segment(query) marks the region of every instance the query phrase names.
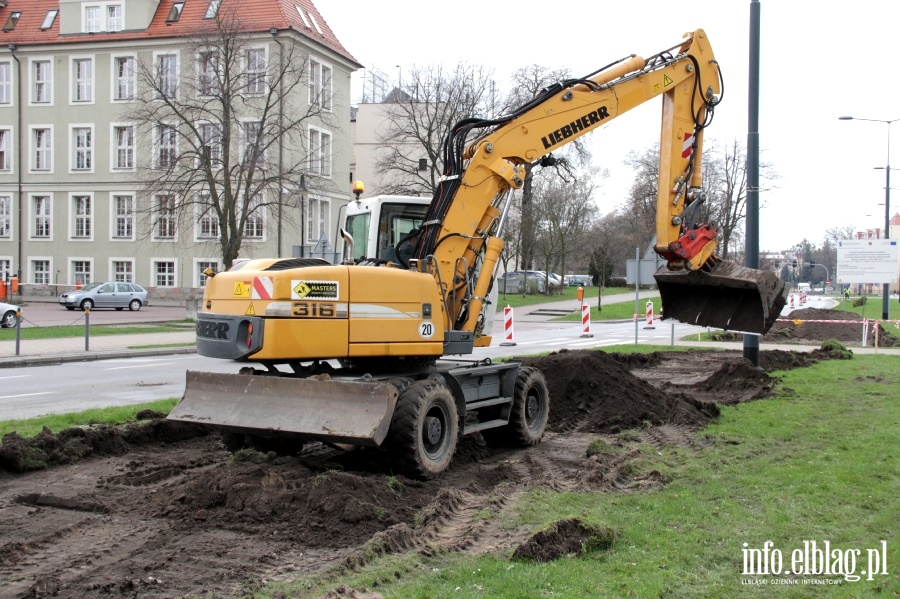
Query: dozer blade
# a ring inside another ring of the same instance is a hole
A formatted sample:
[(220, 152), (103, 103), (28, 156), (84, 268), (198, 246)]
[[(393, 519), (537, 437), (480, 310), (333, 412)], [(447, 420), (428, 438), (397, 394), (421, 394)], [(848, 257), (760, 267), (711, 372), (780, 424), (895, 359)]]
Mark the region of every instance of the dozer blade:
[(730, 261), (720, 260), (710, 271), (669, 271), (665, 265), (654, 274), (660, 292), (664, 319), (672, 318), (684, 323), (759, 334), (765, 334), (775, 322), (786, 303), (785, 283), (773, 273), (744, 267)]
[(356, 445), (379, 446), (384, 440), (388, 431), (398, 395), (397, 389), (390, 383), (308, 379), (188, 371), (184, 396), (170, 413), (167, 419), (198, 424), (211, 428), (275, 438), (285, 436)]

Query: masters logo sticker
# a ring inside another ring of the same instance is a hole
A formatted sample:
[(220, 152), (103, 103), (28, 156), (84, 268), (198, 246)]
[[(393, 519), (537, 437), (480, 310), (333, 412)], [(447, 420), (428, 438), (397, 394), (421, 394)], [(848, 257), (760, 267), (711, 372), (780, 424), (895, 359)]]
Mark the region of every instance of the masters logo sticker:
[(291, 299), (339, 299), (339, 283), (336, 281), (292, 281), (292, 295)]

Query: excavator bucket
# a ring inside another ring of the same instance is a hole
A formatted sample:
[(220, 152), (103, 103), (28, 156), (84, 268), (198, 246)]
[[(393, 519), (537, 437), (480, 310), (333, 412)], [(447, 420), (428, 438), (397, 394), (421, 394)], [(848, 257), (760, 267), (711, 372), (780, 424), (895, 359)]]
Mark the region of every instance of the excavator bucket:
[(168, 416), (169, 420), (188, 422), (211, 428), (272, 438), (291, 437), (362, 446), (379, 446), (387, 434), (398, 396), (397, 388), (387, 382), (326, 380), (188, 371), (184, 396)]
[(672, 318), (684, 323), (759, 334), (765, 334), (775, 322), (786, 303), (785, 283), (773, 273), (744, 267), (730, 261), (720, 260), (711, 270), (683, 271), (669, 271), (665, 265), (654, 274), (660, 292), (664, 319)]

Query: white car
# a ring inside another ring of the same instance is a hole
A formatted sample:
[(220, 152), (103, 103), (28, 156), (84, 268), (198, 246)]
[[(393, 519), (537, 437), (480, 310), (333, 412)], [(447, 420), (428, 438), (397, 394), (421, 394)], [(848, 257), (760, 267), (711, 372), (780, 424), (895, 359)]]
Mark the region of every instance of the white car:
[(11, 304), (0, 302), (0, 327), (5, 328), (15, 328), (18, 322), (18, 315), (19, 307)]

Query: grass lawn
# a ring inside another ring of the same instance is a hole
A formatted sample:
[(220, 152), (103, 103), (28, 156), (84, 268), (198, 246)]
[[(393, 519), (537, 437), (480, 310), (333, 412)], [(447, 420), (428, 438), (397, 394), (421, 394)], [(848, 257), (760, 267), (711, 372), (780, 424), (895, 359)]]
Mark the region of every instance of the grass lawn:
[[(194, 329), (194, 321), (174, 321), (176, 322), (151, 323), (136, 325), (91, 325), (90, 330), (90, 336), (122, 335), (167, 332), (177, 332)], [(67, 325), (63, 326), (29, 327), (20, 329), (20, 340), (33, 340), (57, 338), (85, 337), (85, 325)], [(0, 341), (16, 340), (16, 329), (1, 329), (0, 334)]]
[[(291, 585), (274, 585), (258, 597), (272, 597), (280, 588), (290, 597), (316, 597), (339, 583), (373, 589), (388, 598), (658, 597), (680, 598), (753, 596), (764, 597), (896, 597), (900, 592), (900, 546), (896, 535), (900, 518), (900, 412), (900, 376), (896, 357), (867, 355), (844, 361), (830, 361), (784, 373), (777, 397), (724, 408), (719, 420), (698, 433), (699, 449), (645, 449), (637, 467), (664, 472), (671, 482), (646, 492), (602, 493), (532, 491), (515, 512), (499, 515), (506, 527), (524, 526), (536, 531), (559, 519), (574, 517), (616, 529), (620, 534), (612, 549), (542, 564), (513, 560), (509, 551), (479, 556), (454, 553), (425, 557), (417, 553), (380, 558), (367, 568), (335, 578), (306, 577)], [(843, 551), (836, 565), (845, 575), (753, 576), (745, 572), (745, 550), (762, 549), (768, 541), (783, 554), (782, 570), (790, 569), (795, 552), (811, 541)], [(870, 550), (882, 550), (886, 541), (888, 574), (863, 575)], [(838, 584), (803, 584), (804, 580), (833, 582)]]

